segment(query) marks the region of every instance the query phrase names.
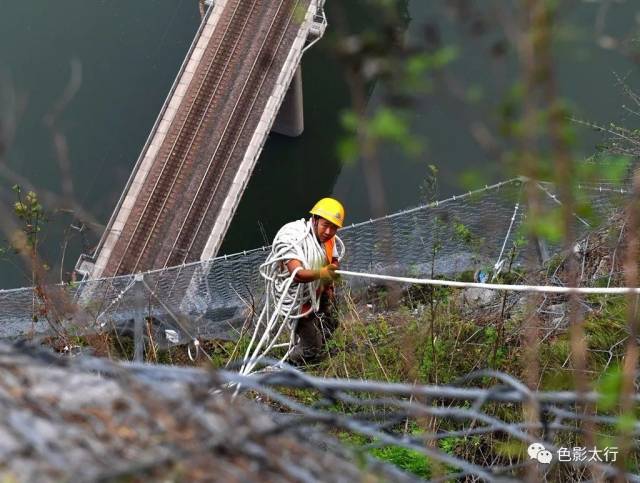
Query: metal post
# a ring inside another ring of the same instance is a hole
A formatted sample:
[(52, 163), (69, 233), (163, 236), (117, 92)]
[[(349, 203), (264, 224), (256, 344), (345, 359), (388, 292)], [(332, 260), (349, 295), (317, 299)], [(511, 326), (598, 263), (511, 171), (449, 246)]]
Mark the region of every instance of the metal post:
[(146, 319), (145, 314), (146, 301), (144, 285), (144, 274), (135, 274), (135, 280), (134, 310), (135, 315), (134, 322), (134, 361), (139, 362), (144, 362), (144, 328)]

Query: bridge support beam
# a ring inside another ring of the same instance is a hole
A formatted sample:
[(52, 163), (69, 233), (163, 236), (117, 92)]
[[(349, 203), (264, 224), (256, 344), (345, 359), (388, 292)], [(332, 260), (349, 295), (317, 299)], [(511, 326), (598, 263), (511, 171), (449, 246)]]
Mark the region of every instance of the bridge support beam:
[(272, 128), (272, 132), (290, 137), (298, 137), (304, 132), (303, 93), (301, 63), (297, 68), (290, 84)]

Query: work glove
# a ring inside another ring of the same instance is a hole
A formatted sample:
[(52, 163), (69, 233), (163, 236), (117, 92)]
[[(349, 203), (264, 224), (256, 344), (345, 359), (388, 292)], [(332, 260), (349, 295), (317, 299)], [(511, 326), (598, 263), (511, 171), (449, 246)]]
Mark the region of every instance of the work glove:
[(334, 272), (339, 268), (334, 264), (330, 264), (323, 267), (319, 270), (319, 278), (324, 281), (335, 280), (339, 279), (339, 275)]

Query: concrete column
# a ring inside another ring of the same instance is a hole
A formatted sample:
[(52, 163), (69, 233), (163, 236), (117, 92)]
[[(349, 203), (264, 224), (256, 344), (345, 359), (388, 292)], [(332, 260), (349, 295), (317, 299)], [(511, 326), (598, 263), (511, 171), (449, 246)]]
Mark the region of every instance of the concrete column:
[(304, 129), (303, 96), (301, 65), (299, 64), (285, 96), (275, 121), (272, 128), (272, 132), (291, 137), (298, 137), (303, 133)]

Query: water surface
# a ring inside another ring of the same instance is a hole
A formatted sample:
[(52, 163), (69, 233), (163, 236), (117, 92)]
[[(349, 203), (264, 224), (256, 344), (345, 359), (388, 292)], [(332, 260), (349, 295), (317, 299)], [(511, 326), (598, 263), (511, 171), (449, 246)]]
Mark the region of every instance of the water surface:
[[(76, 199), (101, 223), (107, 222), (200, 22), (196, 0), (79, 1), (0, 0), (0, 78), (3, 92), (0, 114), (5, 122), (15, 120), (15, 134), (5, 155), (8, 166), (40, 188), (61, 193), (63, 170), (59, 167), (45, 118), (65, 90), (73, 61), (81, 66), (82, 84), (75, 97), (66, 106), (57, 124), (66, 137), (71, 163), (69, 173)], [(264, 245), (284, 222), (304, 216), (317, 198), (332, 194), (345, 202), (349, 222), (358, 222), (371, 216), (360, 163), (343, 168), (334, 148), (343, 134), (340, 124), (341, 111), (350, 107), (349, 93), (342, 71), (327, 42), (320, 42), (306, 55), (303, 65), (306, 131), (298, 140), (273, 135), (269, 138), (221, 251), (229, 253)], [(449, 68), (452, 76), (463, 80), (483, 95), (479, 108), (473, 108), (440, 86), (420, 100), (412, 127), (427, 149), (415, 160), (394, 149), (385, 149), (381, 155), (388, 212), (421, 203), (420, 186), (430, 163), (440, 169), (440, 197), (460, 191), (460, 173), (467, 169), (482, 170), (488, 182), (506, 176), (497, 158), (482, 148), (469, 133), (476, 118), (495, 129), (500, 100), (513, 81), (514, 67), (509, 61), (491, 64), (486, 61), (491, 38), (477, 42), (447, 15), (446, 2), (412, 1), (408, 3), (407, 39), (421, 42), (425, 21), (438, 21), (444, 44), (457, 46), (460, 55)], [(573, 27), (563, 34), (557, 50), (560, 94), (571, 101), (578, 116), (597, 121), (620, 120), (623, 97), (615, 84), (613, 72), (632, 76), (638, 67), (618, 52), (598, 47), (593, 34), (598, 5), (580, 2), (567, 18)], [(69, 214), (51, 213), (43, 253), (53, 267), (60, 261), (65, 231), (72, 219)], [(614, 33), (636, 30), (637, 7), (630, 2), (612, 5), (605, 27)], [(343, 3), (356, 28), (364, 28), (377, 14), (362, 0)], [(28, 284), (28, 279), (13, 263), (0, 263), (0, 288)], [(97, 237), (74, 234), (66, 253), (67, 272), (81, 251), (90, 250)], [(600, 137), (588, 131), (579, 131), (578, 151), (587, 157)], [(375, 85), (369, 100), (372, 111), (381, 102), (381, 86)], [(326, 8), (330, 23), (335, 9), (330, 0)], [(11, 196), (4, 194), (0, 201), (9, 204)], [(12, 183), (3, 179), (5, 189)]]

